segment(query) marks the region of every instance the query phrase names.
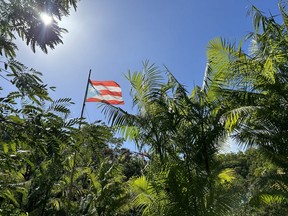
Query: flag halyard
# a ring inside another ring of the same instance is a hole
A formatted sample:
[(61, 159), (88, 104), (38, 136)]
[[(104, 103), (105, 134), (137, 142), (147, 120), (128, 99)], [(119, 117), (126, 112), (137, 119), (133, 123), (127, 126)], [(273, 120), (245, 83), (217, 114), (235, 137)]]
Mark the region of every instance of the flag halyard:
[(123, 98), (122, 95), (122, 91), (119, 85), (114, 81), (96, 81), (90, 80), (90, 85), (88, 89), (88, 93), (87, 95), (86, 102), (101, 102), (114, 105), (119, 105), (124, 104)]

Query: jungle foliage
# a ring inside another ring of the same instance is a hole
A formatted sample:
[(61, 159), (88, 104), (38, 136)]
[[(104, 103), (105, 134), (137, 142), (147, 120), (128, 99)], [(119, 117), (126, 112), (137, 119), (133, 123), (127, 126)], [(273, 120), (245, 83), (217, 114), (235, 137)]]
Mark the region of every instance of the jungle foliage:
[[(131, 95), (136, 112), (132, 115), (121, 108), (106, 104), (101, 106), (110, 126), (101, 123), (89, 124), (84, 119), (70, 118), (70, 108), (73, 104), (70, 98), (53, 99), (48, 96), (50, 88), (42, 82), (40, 73), (24, 65), (16, 60), (16, 35), (26, 42), (35, 53), (37, 46), (46, 53), (62, 42), (61, 36), (66, 30), (59, 26), (55, 18), (48, 28), (39, 19), (40, 12), (45, 11), (58, 19), (69, 15), (69, 11), (77, 6), (77, 0), (44, 1), (32, 0), (26, 1), (0, 0), (0, 75), (3, 81), (15, 87), (16, 91), (3, 95), (3, 87), (1, 83), (0, 114), (0, 215), (60, 215), (130, 216), (145, 215), (245, 216), (287, 215), (288, 203), (287, 146), (288, 120), (288, 53), (288, 16), (286, 12), (284, 1), (279, 3), (279, 10), (283, 23), (279, 24), (273, 15), (268, 17), (253, 6), (251, 10), (255, 29), (246, 37), (251, 44), (248, 52), (241, 46), (221, 38), (214, 39), (209, 43), (207, 54), (208, 62), (202, 86), (195, 86), (190, 93), (167, 68), (161, 69), (147, 61), (143, 62), (143, 67), (140, 71), (128, 72), (126, 76), (131, 85)], [(246, 152), (223, 153), (222, 149), (226, 146), (229, 138), (240, 146), (246, 147)], [(133, 152), (122, 147), (124, 140), (132, 140), (137, 146), (140, 152)], [(123, 138), (116, 137), (116, 133), (122, 134)]]

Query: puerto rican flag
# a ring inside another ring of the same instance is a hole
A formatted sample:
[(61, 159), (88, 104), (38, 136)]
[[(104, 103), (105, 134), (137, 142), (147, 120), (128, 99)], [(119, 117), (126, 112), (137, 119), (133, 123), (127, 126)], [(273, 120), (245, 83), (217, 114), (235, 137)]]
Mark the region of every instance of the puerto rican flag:
[(88, 89), (87, 95), (86, 102), (101, 102), (109, 104), (116, 105), (124, 104), (123, 98), (122, 95), (122, 91), (119, 85), (114, 81), (96, 81), (90, 80), (90, 85)]

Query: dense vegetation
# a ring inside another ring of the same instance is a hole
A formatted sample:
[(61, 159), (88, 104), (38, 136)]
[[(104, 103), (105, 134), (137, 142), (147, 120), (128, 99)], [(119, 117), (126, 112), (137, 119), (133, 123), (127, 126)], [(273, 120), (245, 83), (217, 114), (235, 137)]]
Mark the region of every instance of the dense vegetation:
[[(15, 87), (16, 91), (3, 95), (3, 86), (0, 86), (0, 161), (0, 215), (96, 215), (100, 216), (117, 215), (194, 215), (199, 216), (252, 215), (288, 215), (288, 178), (287, 174), (288, 156), (288, 82), (288, 16), (282, 2), (278, 7), (283, 20), (282, 24), (277, 23), (273, 16), (267, 17), (253, 6), (251, 13), (254, 20), (254, 31), (246, 38), (251, 44), (249, 51), (218, 37), (209, 43), (207, 53), (208, 63), (203, 85), (197, 86), (189, 93), (165, 67), (164, 72), (153, 64), (144, 61), (142, 72), (128, 73), (126, 77), (131, 84), (131, 96), (137, 112), (132, 114), (110, 105), (103, 105), (103, 112), (110, 126), (98, 123), (89, 124), (83, 119), (71, 119), (69, 108), (73, 103), (68, 97), (54, 100), (49, 97), (49, 87), (42, 82), (40, 73), (15, 60), (17, 47), (14, 41), (17, 34), (34, 50), (39, 46), (44, 52), (62, 42), (61, 36), (66, 30), (60, 27), (55, 19), (50, 27), (45, 26), (39, 18), (39, 13), (43, 10), (59, 19), (68, 15), (71, 9), (76, 9), (77, 0), (46, 1), (28, 0), (0, 0), (0, 55), (1, 59), (0, 74), (3, 81)], [(220, 150), (230, 136), (238, 145), (246, 146), (248, 151), (224, 154)], [(123, 139), (133, 140), (138, 147), (139, 153), (122, 148)], [(117, 138), (115, 132), (121, 132), (124, 138)]]

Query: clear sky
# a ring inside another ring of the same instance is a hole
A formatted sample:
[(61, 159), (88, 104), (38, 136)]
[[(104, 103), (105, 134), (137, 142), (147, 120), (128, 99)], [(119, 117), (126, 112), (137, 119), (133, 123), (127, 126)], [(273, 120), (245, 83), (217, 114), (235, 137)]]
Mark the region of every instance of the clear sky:
[[(125, 104), (122, 108), (130, 112), (132, 108), (129, 92), (130, 86), (124, 75), (129, 69), (133, 71), (141, 69), (143, 60), (148, 60), (162, 68), (165, 64), (179, 81), (186, 86), (189, 91), (196, 85), (201, 85), (203, 78), (206, 61), (206, 49), (209, 41), (216, 37), (221, 37), (239, 42), (252, 28), (252, 18), (247, 16), (247, 12), (252, 3), (266, 13), (279, 14), (276, 0), (257, 0), (253, 1), (241, 0), (208, 0), (204, 1), (186, 0), (81, 0), (76, 12), (72, 12), (70, 16), (61, 21), (60, 25), (70, 31), (63, 36), (64, 44), (57, 46), (55, 50), (50, 50), (47, 55), (37, 48), (35, 55), (25, 42), (18, 42), (19, 50), (17, 54), (19, 61), (43, 73), (43, 79), (49, 86), (56, 86), (56, 91), (51, 96), (55, 99), (63, 97), (70, 97), (76, 104), (71, 108), (72, 112), (71, 117), (79, 117), (83, 100), (89, 69), (92, 70), (92, 80), (114, 80), (121, 85)], [(103, 119), (103, 115), (97, 107), (97, 103), (87, 103), (85, 114), (88, 121), (92, 122), (98, 119)]]

